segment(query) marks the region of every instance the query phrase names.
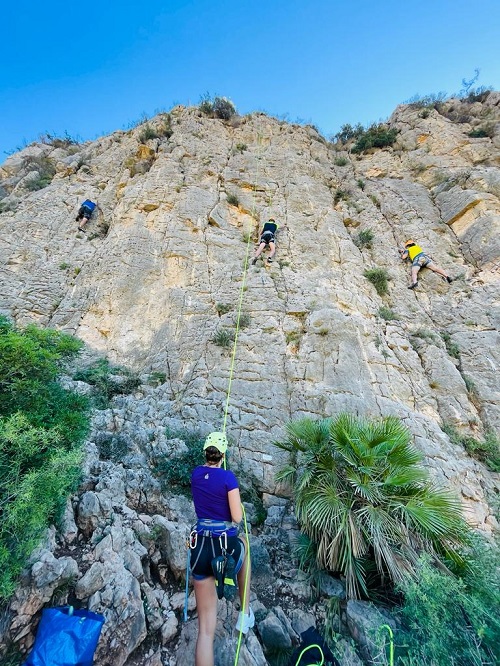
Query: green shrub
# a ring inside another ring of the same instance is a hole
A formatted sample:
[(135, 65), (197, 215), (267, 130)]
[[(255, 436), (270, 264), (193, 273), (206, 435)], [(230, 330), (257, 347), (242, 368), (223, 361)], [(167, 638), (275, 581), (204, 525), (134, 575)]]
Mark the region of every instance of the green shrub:
[(493, 138), (495, 135), (495, 124), (488, 124), (476, 128), (469, 132), (468, 136), (472, 138)]
[(51, 329), (40, 329), (32, 325), (20, 330), (16, 329), (4, 318), (0, 318), (2, 322), (0, 329), (0, 416), (7, 417), (19, 411), (25, 415), (31, 425), (36, 427), (57, 428), (63, 445), (70, 446), (73, 441), (81, 442), (88, 430), (88, 398), (62, 388), (58, 381), (58, 377), (64, 366), (65, 362), (75, 356), (83, 345), (79, 340)]
[(475, 552), (473, 556), (471, 574), (458, 578), (440, 571), (432, 566), (428, 558), (421, 558), (418, 565), (416, 580), (407, 580), (402, 586), (404, 602), (399, 614), (403, 624), (403, 635), (398, 643), (405, 645), (399, 664), (419, 666), (425, 664), (436, 666), (460, 665), (465, 666), (498, 664), (498, 647), (500, 643), (500, 622), (498, 611), (500, 605), (499, 584), (500, 560), (497, 549), (491, 548), (479, 555)]
[(500, 472), (500, 442), (494, 431), (488, 431), (482, 441), (468, 435), (462, 434), (454, 427), (450, 424), (444, 423), (442, 429), (449, 437), (452, 443), (463, 447), (469, 455), (483, 463), (493, 472)]
[(335, 165), (340, 167), (345, 166), (347, 165), (349, 161), (347, 158), (343, 157), (339, 157), (335, 159), (334, 162)]
[(213, 104), (213, 110), (215, 117), (225, 120), (228, 120), (236, 114), (236, 109), (234, 105), (228, 98), (215, 96)]
[(365, 247), (370, 249), (372, 246), (372, 242), (374, 238), (374, 232), (370, 229), (366, 229), (368, 230), (363, 230), (359, 232), (354, 240), (355, 245), (360, 249)]
[(451, 357), (458, 359), (460, 358), (460, 347), (456, 343), (451, 341), (451, 335), (445, 331), (442, 331), (440, 334), (446, 348), (446, 350)]
[(210, 93), (206, 93), (200, 97), (200, 102), (199, 107), (199, 111), (206, 115), (213, 115), (213, 102), (209, 94)]
[(126, 437), (118, 434), (104, 433), (99, 433), (96, 437), (95, 442), (99, 452), (100, 457), (105, 460), (111, 460), (119, 463), (129, 451), (129, 443)]
[(154, 371), (150, 373), (149, 377), (149, 381), (154, 384), (159, 385), (165, 383), (167, 378), (166, 373), (155, 371)]
[(77, 145), (80, 142), (75, 138), (70, 136), (66, 130), (63, 137), (58, 137), (49, 133), (43, 134), (40, 138), (41, 142), (52, 146), (55, 148), (66, 148)]
[(12, 201), (1, 201), (0, 204), (0, 214), (6, 212), (13, 212), (17, 210), (17, 208), (18, 204), (16, 202)]
[(69, 268), (70, 266), (70, 264), (64, 262), (60, 264), (59, 267), (60, 270), (65, 270)]
[(143, 143), (147, 142), (147, 141), (158, 137), (156, 130), (148, 124), (146, 124), (139, 134), (138, 137), (140, 142)]
[(385, 123), (381, 123), (377, 124), (374, 124), (367, 128), (362, 134), (358, 136), (354, 145), (351, 149), (353, 153), (361, 153), (373, 148), (378, 148), (390, 146), (395, 142), (398, 132), (398, 130), (394, 128), (389, 128)]
[(362, 191), (365, 189), (365, 181), (360, 178), (359, 180), (358, 178), (356, 182), (358, 186)]
[(36, 172), (36, 174), (29, 178), (25, 183), (25, 188), (29, 191), (36, 191), (42, 189), (51, 183), (56, 171), (55, 165), (50, 158), (43, 156), (28, 156), (23, 159), (22, 168), (28, 172)]
[(342, 573), (346, 577), (347, 597), (356, 597), (368, 594), (368, 578), (374, 568), (382, 578), (386, 577), (398, 584), (414, 573), (419, 554), (423, 551), (459, 566), (465, 566), (461, 548), (469, 542), (471, 532), (463, 518), (460, 501), (434, 484), (422, 464), (422, 456), (410, 442), (410, 433), (396, 417), (390, 417), (377, 421), (370, 421), (345, 413), (332, 419), (314, 420), (306, 418), (288, 424), (286, 440), (274, 444), (290, 453), (290, 462), (277, 474), (277, 480), (292, 486), (296, 515), (302, 531), (317, 545), (317, 565), (329, 571)]
[(239, 205), (239, 201), (238, 197), (234, 194), (232, 193), (228, 193), (227, 196), (227, 203), (230, 205), (234, 206), (238, 206)]
[(190, 480), (193, 469), (205, 462), (203, 451), (204, 438), (199, 432), (182, 430), (177, 431), (166, 429), (166, 435), (167, 439), (181, 439), (186, 445), (188, 450), (178, 456), (162, 456), (158, 461), (155, 468), (155, 472), (159, 478), (163, 489), (170, 492), (179, 493), (189, 496), (191, 491), (191, 485)]
[(447, 96), (446, 92), (441, 91), (437, 93), (434, 93), (423, 96), (417, 95), (403, 103), (407, 104), (416, 109), (426, 109), (437, 108), (439, 104), (440, 104), (446, 100)]
[[(250, 314), (244, 312), (240, 314), (239, 323), (239, 327), (242, 328), (247, 328), (251, 323), (251, 318)], [(235, 320), (235, 324), (237, 323)]]
[(334, 206), (342, 200), (348, 201), (350, 192), (341, 188), (339, 188), (335, 191), (334, 198)]
[(376, 290), (379, 295), (384, 295), (388, 293), (388, 282), (389, 276), (386, 270), (382, 268), (372, 268), (364, 271), (364, 276), (372, 283)]
[(207, 92), (200, 100), (199, 110), (204, 114), (224, 120), (230, 120), (236, 113), (236, 109), (233, 103), (228, 98), (216, 96), (212, 99)]
[(360, 136), (364, 133), (364, 127), (359, 123), (354, 127), (349, 124), (344, 124), (341, 128), (339, 132), (335, 135), (335, 139), (341, 143), (345, 143), (352, 139), (358, 138)]
[(75, 355), (81, 347), (81, 342), (57, 331), (29, 326), (24, 329), (17, 329), (4, 317), (0, 317), (0, 575), (0, 598), (8, 598), (14, 590), (17, 578), (33, 549), (37, 546), (47, 527), (58, 518), (69, 493), (74, 490), (79, 479), (82, 455), (80, 445), (89, 430), (89, 403), (86, 398), (63, 388), (57, 381), (65, 363)]
[(235, 147), (237, 151), (238, 151), (241, 153), (245, 152), (248, 149), (247, 144), (243, 143), (237, 143)]
[(148, 123), (145, 124), (138, 136), (138, 138), (141, 143), (145, 143), (149, 140), (157, 138), (171, 138), (173, 131), (171, 124), (171, 118), (170, 114), (165, 114), (159, 123), (153, 127)]
[(381, 306), (378, 311), (379, 316), (383, 319), (387, 321), (396, 320), (400, 319), (399, 318), (391, 308), (385, 306)]
[(226, 328), (219, 328), (215, 333), (212, 339), (213, 343), (224, 348), (230, 347), (233, 342), (234, 338), (234, 332)]
[(223, 303), (221, 302), (216, 304), (216, 310), (219, 316), (225, 314), (229, 312), (233, 309), (233, 305), (229, 303)]
[(430, 343), (436, 343), (437, 337), (433, 332), (426, 329), (421, 328), (411, 334), (411, 337), (421, 339), (426, 341)]
[(115, 395), (129, 394), (135, 390), (140, 384), (140, 379), (132, 372), (124, 368), (116, 366), (112, 366), (107, 359), (99, 359), (87, 367), (76, 372), (73, 377), (74, 380), (83, 381), (94, 387), (93, 400), (95, 407), (99, 409), (107, 409), (109, 402)]

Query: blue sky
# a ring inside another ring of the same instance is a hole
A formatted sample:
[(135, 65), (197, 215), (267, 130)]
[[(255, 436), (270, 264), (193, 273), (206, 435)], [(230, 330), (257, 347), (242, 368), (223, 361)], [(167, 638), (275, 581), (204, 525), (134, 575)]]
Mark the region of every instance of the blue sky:
[(398, 104), (417, 94), (459, 91), (463, 78), (471, 79), (476, 68), (481, 69), (477, 84), (500, 88), (500, 2), (496, 0), (377, 0), (287, 0), (235, 0), (146, 0), (140, 1), (90, 0), (83, 2), (19, 0), (3, 9), (3, 33), (0, 45), (0, 163), (6, 157), (5, 153), (47, 132), (60, 136), (66, 132), (85, 141), (127, 126), (142, 115), (171, 108), (175, 104), (197, 104), (203, 92), (231, 97), (241, 114), (261, 109), (271, 114), (314, 123), (327, 137), (347, 122), (365, 124), (387, 118)]

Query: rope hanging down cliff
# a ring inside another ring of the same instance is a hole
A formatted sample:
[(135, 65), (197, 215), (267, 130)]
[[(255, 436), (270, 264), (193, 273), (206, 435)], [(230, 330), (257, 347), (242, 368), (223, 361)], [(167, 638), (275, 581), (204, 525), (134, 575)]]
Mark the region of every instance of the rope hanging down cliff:
[[(249, 233), (247, 238), (245, 259), (242, 280), (239, 295), (235, 334), (232, 351), (226, 399), (222, 427), (221, 431), (225, 434), (227, 422), (228, 412), (234, 372), (236, 353), (237, 348), (244, 293), (246, 289), (246, 281), (249, 264), (249, 259), (250, 245), (253, 235)], [(256, 183), (260, 172), (261, 160), (261, 155), (258, 155), (258, 169), (256, 175), (256, 181), (253, 188), (253, 202), (251, 215), (255, 220), (256, 214)], [(259, 148), (259, 153), (261, 153), (262, 143), (262, 136), (258, 134)]]

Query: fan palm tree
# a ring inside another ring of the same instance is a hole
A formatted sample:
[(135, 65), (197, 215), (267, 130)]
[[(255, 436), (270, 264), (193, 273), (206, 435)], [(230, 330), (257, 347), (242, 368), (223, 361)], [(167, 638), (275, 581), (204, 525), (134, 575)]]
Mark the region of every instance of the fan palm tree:
[(437, 561), (448, 560), (464, 565), (459, 549), (469, 541), (471, 531), (463, 518), (459, 500), (432, 482), (426, 470), (420, 465), (422, 457), (410, 442), (410, 432), (394, 416), (372, 422), (346, 413), (332, 419), (314, 420), (306, 418), (288, 424), (286, 440), (274, 444), (290, 453), (290, 462), (277, 473), (277, 480), (291, 485), (296, 505), (296, 515), (302, 530), (316, 545), (318, 565), (328, 570), (343, 573), (346, 579), (348, 597), (356, 598), (367, 593), (367, 573), (374, 563), (380, 575), (387, 576), (396, 584), (415, 574), (419, 556), (424, 552), (430, 553)]

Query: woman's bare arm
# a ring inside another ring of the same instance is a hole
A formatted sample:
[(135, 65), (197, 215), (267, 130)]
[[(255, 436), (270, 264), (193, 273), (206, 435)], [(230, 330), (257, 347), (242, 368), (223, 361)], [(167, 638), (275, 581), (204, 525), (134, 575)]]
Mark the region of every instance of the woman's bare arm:
[(228, 498), (230, 510), (232, 521), (236, 523), (240, 523), (243, 517), (243, 513), (241, 503), (240, 493), (238, 488), (228, 491)]

